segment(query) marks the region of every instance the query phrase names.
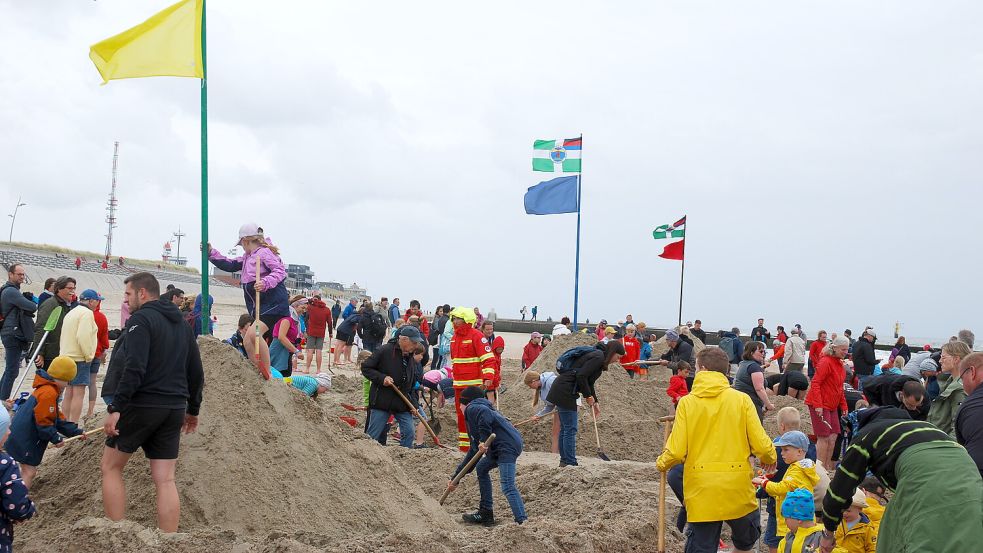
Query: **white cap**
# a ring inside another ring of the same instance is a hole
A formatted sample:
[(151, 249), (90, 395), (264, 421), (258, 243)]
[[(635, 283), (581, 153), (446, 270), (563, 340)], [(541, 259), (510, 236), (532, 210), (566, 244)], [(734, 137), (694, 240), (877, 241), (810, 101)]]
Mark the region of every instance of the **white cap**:
[(240, 227), (238, 235), (239, 237), (239, 243), (240, 245), (243, 238), (252, 236), (263, 235), (263, 229), (258, 224), (254, 223), (246, 223)]

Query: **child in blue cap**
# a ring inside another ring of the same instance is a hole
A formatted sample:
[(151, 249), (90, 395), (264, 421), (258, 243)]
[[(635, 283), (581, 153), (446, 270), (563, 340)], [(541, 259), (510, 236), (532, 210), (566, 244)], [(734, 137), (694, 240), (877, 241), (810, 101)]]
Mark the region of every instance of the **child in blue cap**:
[[(0, 450), (0, 508), (0, 553), (12, 552), (13, 536), (13, 528), (14, 524), (31, 518), (35, 513), (35, 506), (33, 502), (28, 496), (28, 489), (22, 479), (19, 466), (8, 454)], [(0, 448), (6, 441), (9, 431), (11, 419), (6, 409), (0, 407)]]
[(804, 488), (800, 488), (787, 493), (781, 507), (781, 513), (789, 530), (778, 546), (779, 551), (785, 553), (819, 553), (820, 549), (820, 539), (822, 535), (823, 527), (816, 524), (814, 519), (815, 507), (812, 492)]

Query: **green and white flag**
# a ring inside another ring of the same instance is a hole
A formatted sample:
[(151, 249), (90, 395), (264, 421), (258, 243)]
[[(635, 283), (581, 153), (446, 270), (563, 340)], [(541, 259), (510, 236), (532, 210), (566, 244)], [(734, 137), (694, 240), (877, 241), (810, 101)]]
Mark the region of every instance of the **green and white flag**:
[(581, 173), (581, 148), (582, 138), (571, 139), (537, 140), (534, 143), (534, 156), (532, 162), (533, 171), (572, 173)]
[(679, 238), (685, 238), (685, 229), (686, 217), (684, 217), (672, 224), (661, 225), (655, 228), (652, 234), (654, 239)]

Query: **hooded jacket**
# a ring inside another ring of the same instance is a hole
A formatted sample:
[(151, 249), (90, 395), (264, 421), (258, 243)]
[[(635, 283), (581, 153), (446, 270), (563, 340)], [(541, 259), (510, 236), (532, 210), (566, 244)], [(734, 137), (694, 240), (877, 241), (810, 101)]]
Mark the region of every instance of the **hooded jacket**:
[(805, 364), (806, 358), (806, 344), (804, 340), (797, 335), (792, 335), (785, 343), (783, 359), (783, 363), (786, 368), (788, 367), (789, 363), (800, 363)]
[[(110, 373), (119, 372), (111, 379), (119, 383), (110, 391), (112, 396), (112, 412), (123, 411), (130, 406), (161, 407), (175, 409), (186, 408), (189, 415), (197, 416), (201, 405), (204, 378), (199, 349), (191, 328), (184, 322), (180, 311), (172, 303), (155, 300), (144, 304), (131, 315), (124, 333), (118, 341), (106, 377), (104, 388), (111, 383)], [(116, 363), (118, 357), (121, 365)]]
[(307, 320), (307, 332), (308, 336), (318, 338), (324, 338), (326, 335), (326, 331), (330, 329), (333, 332), (334, 327), (332, 314), (330, 308), (321, 300), (315, 298), (308, 303)]
[(262, 247), (235, 259), (227, 258), (214, 248), (210, 250), (209, 261), (219, 269), (229, 272), (241, 271), (240, 283), (243, 290), (247, 312), (255, 314), (255, 282), (258, 278), (255, 273), (256, 257), (260, 258), (260, 273), (259, 278), (264, 284), (264, 290), (260, 292), (261, 316), (289, 316), (289, 294), (284, 283), (287, 273), (282, 261), (273, 251), (266, 247)]
[(526, 369), (530, 368), (542, 351), (543, 347), (541, 344), (534, 344), (531, 340), (526, 343), (523, 349), (523, 353), (521, 359), (523, 368)]
[(763, 465), (776, 463), (775, 448), (760, 422), (756, 409), (747, 395), (732, 388), (725, 375), (719, 372), (703, 370), (696, 373), (692, 392), (679, 400), (675, 417), (675, 423), (664, 451), (657, 459), (657, 469), (663, 473), (679, 463), (684, 463), (684, 483), (687, 517), (690, 522), (711, 522), (737, 519), (755, 511), (758, 506), (751, 480), (753, 473), (749, 460), (750, 455), (756, 456)]
[(906, 411), (912, 419), (926, 421), (932, 405), (926, 394), (923, 398), (921, 405), (914, 411), (907, 409), (898, 397), (906, 383), (910, 381), (920, 381), (919, 379), (905, 375), (886, 374), (867, 380), (863, 387), (864, 394), (872, 405), (887, 407), (895, 407)]
[(855, 373), (862, 376), (868, 376), (873, 374), (874, 368), (878, 363), (874, 351), (873, 343), (863, 337), (856, 341), (853, 347), (852, 356)]
[(420, 364), (414, 358), (412, 354), (403, 354), (396, 341), (392, 341), (381, 346), (367, 359), (362, 364), (361, 371), (364, 377), (371, 382), (368, 405), (372, 409), (377, 409), (394, 413), (409, 412), (409, 408), (391, 387), (384, 386), (385, 377), (390, 376), (393, 380), (394, 384), (405, 396), (409, 397), (417, 382), (422, 383), (423, 372)]
[(10, 427), (11, 433), (5, 445), (7, 452), (18, 462), (34, 466), (39, 465), (49, 443), (55, 444), (62, 441), (61, 435), (72, 436), (81, 434), (82, 430), (75, 424), (62, 419), (58, 403), (60, 392), (53, 378), (44, 370), (37, 370), (32, 386), (34, 390), (30, 397), (17, 410)]
[(687, 338), (681, 335), (674, 348), (671, 348), (662, 355), (661, 359), (669, 361), (668, 367), (674, 370), (677, 368), (680, 361), (685, 361), (693, 368), (695, 368), (694, 348)]
[(571, 330), (565, 325), (561, 323), (557, 323), (552, 330), (552, 336), (556, 337), (562, 335), (571, 334)]
[(789, 465), (782, 479), (776, 482), (767, 482), (764, 487), (765, 492), (769, 495), (776, 498), (776, 509), (777, 535), (785, 535), (789, 530), (781, 511), (782, 504), (786, 495), (795, 489), (804, 488), (813, 493), (820, 480), (816, 467), (816, 462), (807, 458)]
[[(931, 403), (927, 420), (951, 436), (955, 436), (955, 421), (958, 410), (967, 397), (960, 378), (953, 378), (949, 374), (939, 373), (937, 379), (941, 387), (941, 392)], [(927, 398), (923, 401), (927, 403)]]
[(38, 309), (38, 305), (26, 297), (20, 290), (20, 285), (7, 282), (2, 287), (0, 294), (0, 314), (3, 318), (0, 334), (4, 337), (14, 337), (26, 342), (31, 342), (35, 331), (34, 314)]
[(855, 523), (853, 527), (848, 529), (846, 521), (842, 521), (835, 531), (836, 553), (875, 553), (877, 542), (877, 528), (871, 522), (870, 518), (862, 512), (859, 520)]
[(486, 440), (493, 433), (497, 435), (485, 455), (498, 464), (505, 463), (515, 463), (523, 448), (523, 439), (517, 430), (500, 412), (496, 411), (488, 400), (483, 398), (477, 398), (468, 403), (465, 410), (470, 447), (468, 453), (455, 470), (455, 476), (478, 451), (478, 445)]
[(44, 334), (44, 327), (50, 315), (57, 306), (61, 306), (62, 310), (57, 324), (54, 329), (50, 332), (39, 352), (46, 362), (52, 360), (60, 354), (60, 338), (64, 320), (70, 309), (69, 305), (56, 295), (49, 298), (39, 305), (33, 339), (33, 343), (36, 347)]
[(462, 388), (470, 386), (481, 386), (484, 380), (494, 381), (496, 360), (491, 346), (481, 332), (466, 322), (454, 328), (450, 346), (450, 354), (453, 367), (454, 388)]

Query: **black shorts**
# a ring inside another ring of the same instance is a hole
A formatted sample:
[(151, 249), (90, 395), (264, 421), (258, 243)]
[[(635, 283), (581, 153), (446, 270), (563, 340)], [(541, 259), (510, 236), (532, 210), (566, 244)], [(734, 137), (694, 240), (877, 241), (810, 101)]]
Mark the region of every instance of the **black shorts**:
[(802, 391), (806, 391), (810, 385), (808, 379), (801, 371), (795, 370), (789, 370), (782, 374), (782, 378), (779, 386), (778, 395), (787, 395), (790, 388)]
[(267, 327), (267, 331), (263, 334), (263, 338), (267, 343), (271, 342), (272, 338), (272, 331), (277, 322), (285, 317), (281, 315), (264, 314), (260, 316), (260, 321)]
[(131, 455), (139, 448), (143, 448), (147, 459), (177, 459), (179, 450), (180, 434), (185, 418), (186, 410), (162, 407), (154, 407), (132, 406), (122, 411), (117, 426), (120, 435), (106, 438), (105, 445)]
[(354, 344), (354, 335), (341, 332), (337, 332), (336, 339), (340, 341), (345, 343), (346, 345), (350, 346)]

